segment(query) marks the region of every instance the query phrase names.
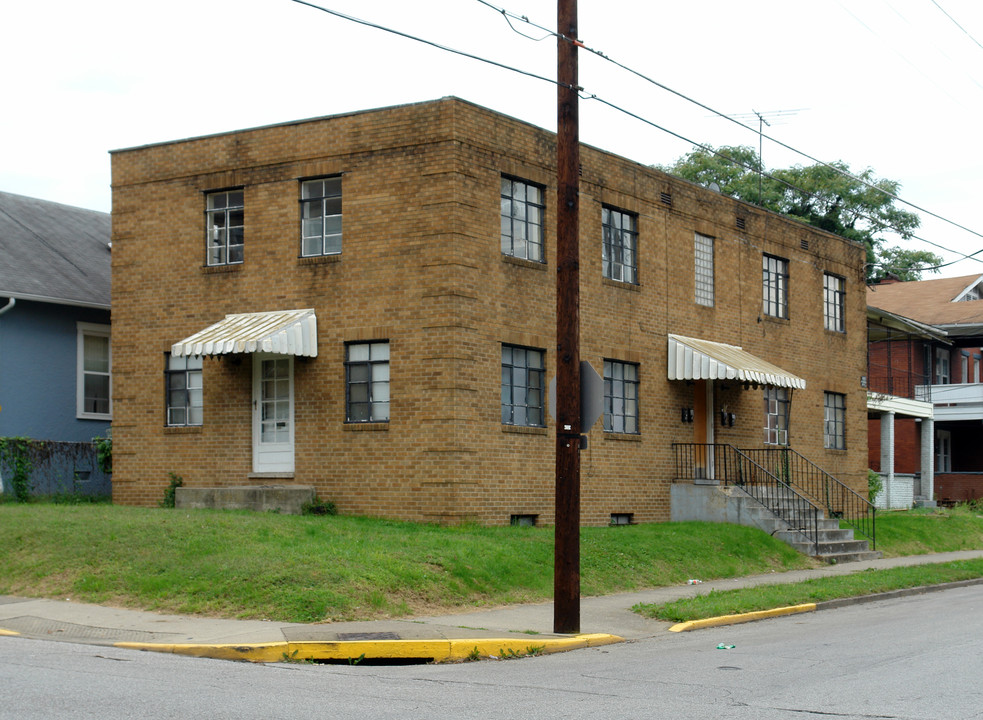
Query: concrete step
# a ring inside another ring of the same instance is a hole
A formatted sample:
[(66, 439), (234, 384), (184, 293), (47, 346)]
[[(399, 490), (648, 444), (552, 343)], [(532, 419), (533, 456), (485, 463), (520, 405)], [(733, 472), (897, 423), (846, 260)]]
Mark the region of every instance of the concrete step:
[(278, 485), (229, 486), (221, 487), (177, 487), (175, 494), (175, 508), (246, 509), (264, 512), (272, 511), (287, 514), (301, 514), (303, 505), (314, 500), (315, 492), (312, 486), (284, 484)]

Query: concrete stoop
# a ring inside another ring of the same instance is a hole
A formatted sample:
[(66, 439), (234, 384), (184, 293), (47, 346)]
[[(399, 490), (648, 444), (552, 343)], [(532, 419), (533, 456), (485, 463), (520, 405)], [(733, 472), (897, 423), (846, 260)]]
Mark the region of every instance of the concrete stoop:
[(303, 505), (314, 500), (316, 492), (312, 486), (285, 484), (272, 485), (234, 486), (205, 488), (201, 487), (177, 487), (175, 493), (175, 507), (194, 509), (246, 509), (264, 512), (277, 512), (285, 514), (301, 514)]
[[(672, 486), (671, 520), (676, 521), (696, 520), (712, 522), (728, 522), (758, 528), (785, 542), (800, 552), (832, 564), (880, 559), (882, 553), (870, 550), (868, 541), (855, 539), (853, 529), (840, 529), (838, 520), (826, 518), (822, 509), (814, 508), (799, 519), (794, 513), (785, 520), (777, 516), (767, 504), (770, 500), (765, 497), (764, 504), (736, 486), (678, 483)], [(814, 515), (818, 526), (818, 547), (815, 547), (803, 530), (810, 527)]]

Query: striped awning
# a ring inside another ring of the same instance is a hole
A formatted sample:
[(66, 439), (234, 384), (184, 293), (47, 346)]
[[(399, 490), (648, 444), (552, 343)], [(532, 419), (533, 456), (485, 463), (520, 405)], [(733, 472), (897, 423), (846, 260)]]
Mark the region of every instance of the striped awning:
[(226, 315), (224, 319), (172, 345), (171, 354), (177, 356), (264, 352), (287, 355), (317, 357), (316, 317), (313, 309), (235, 314)]
[(668, 379), (673, 380), (730, 380), (782, 387), (804, 389), (807, 381), (745, 351), (741, 347), (704, 340), (668, 334)]

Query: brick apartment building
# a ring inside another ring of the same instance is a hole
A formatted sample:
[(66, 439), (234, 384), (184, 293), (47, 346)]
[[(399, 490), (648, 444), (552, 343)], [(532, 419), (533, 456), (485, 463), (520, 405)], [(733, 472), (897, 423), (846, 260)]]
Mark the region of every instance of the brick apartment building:
[[(344, 512), (428, 521), (502, 524), (520, 518), (553, 523), (554, 429), (546, 408), (546, 386), (555, 372), (555, 138), (552, 133), (455, 98), (345, 114), (113, 152), (113, 311), (114, 501), (126, 504), (157, 504), (173, 472), (192, 488), (287, 483), (310, 486)], [(582, 516), (584, 524), (669, 520), (675, 443), (712, 442), (754, 447), (786, 443), (866, 495), (865, 306), (862, 247), (600, 150), (584, 146), (581, 156), (581, 356), (605, 377), (605, 411), (582, 454)]]

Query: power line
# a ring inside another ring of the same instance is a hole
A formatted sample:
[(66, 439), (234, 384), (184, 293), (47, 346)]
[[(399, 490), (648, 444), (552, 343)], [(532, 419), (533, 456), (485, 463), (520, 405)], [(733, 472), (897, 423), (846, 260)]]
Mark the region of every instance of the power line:
[[(580, 47), (647, 82), (656, 86), (713, 114), (729, 121), (772, 142), (813, 162), (822, 165), (847, 178), (862, 184), (916, 210), (983, 239), (983, 234), (904, 199), (893, 193), (839, 168), (832, 164), (814, 157), (775, 138), (760, 132), (734, 118), (659, 82), (628, 66), (614, 60), (602, 52), (579, 43)], [(551, 31), (530, 21), (524, 16), (519, 16), (490, 4), (485, 0), (477, 1), (513, 19), (520, 20), (547, 32)]]
[[(543, 81), (556, 86), (562, 85), (556, 80), (431, 41), (385, 26), (329, 9), (304, 0), (292, 1), (343, 19), (405, 38), (445, 51)], [(760, 171), (727, 155), (671, 130), (602, 98), (594, 94), (581, 94), (584, 99), (594, 100), (628, 116), (753, 172)], [(768, 136), (763, 135), (768, 139), (819, 164), (823, 165), (846, 177), (854, 180), (901, 202), (980, 237), (983, 235), (910, 203), (883, 189), (836, 167), (812, 157)], [(884, 229), (890, 229), (907, 238), (917, 240), (968, 259), (983, 262), (977, 255), (983, 253), (983, 249), (971, 254), (965, 254), (896, 228), (876, 218), (860, 213), (861, 217)], [(755, 130), (734, 119), (612, 60), (615, 64), (661, 88), (751, 131)], [(518, 16), (496, 7), (483, 0), (477, 1), (507, 16), (530, 24), (545, 31), (552, 37), (561, 37), (592, 53), (608, 59), (604, 54), (586, 47), (580, 41), (572, 40), (533, 23), (523, 16)], [(761, 170), (763, 175), (793, 190), (815, 199), (819, 196)], [(936, 267), (943, 267), (960, 261), (953, 261)], [(577, 87), (576, 91), (583, 93), (583, 88)]]
[(949, 13), (935, 0), (931, 0), (932, 4), (936, 6), (957, 28), (963, 32), (979, 47), (983, 50), (983, 45), (972, 35)]

